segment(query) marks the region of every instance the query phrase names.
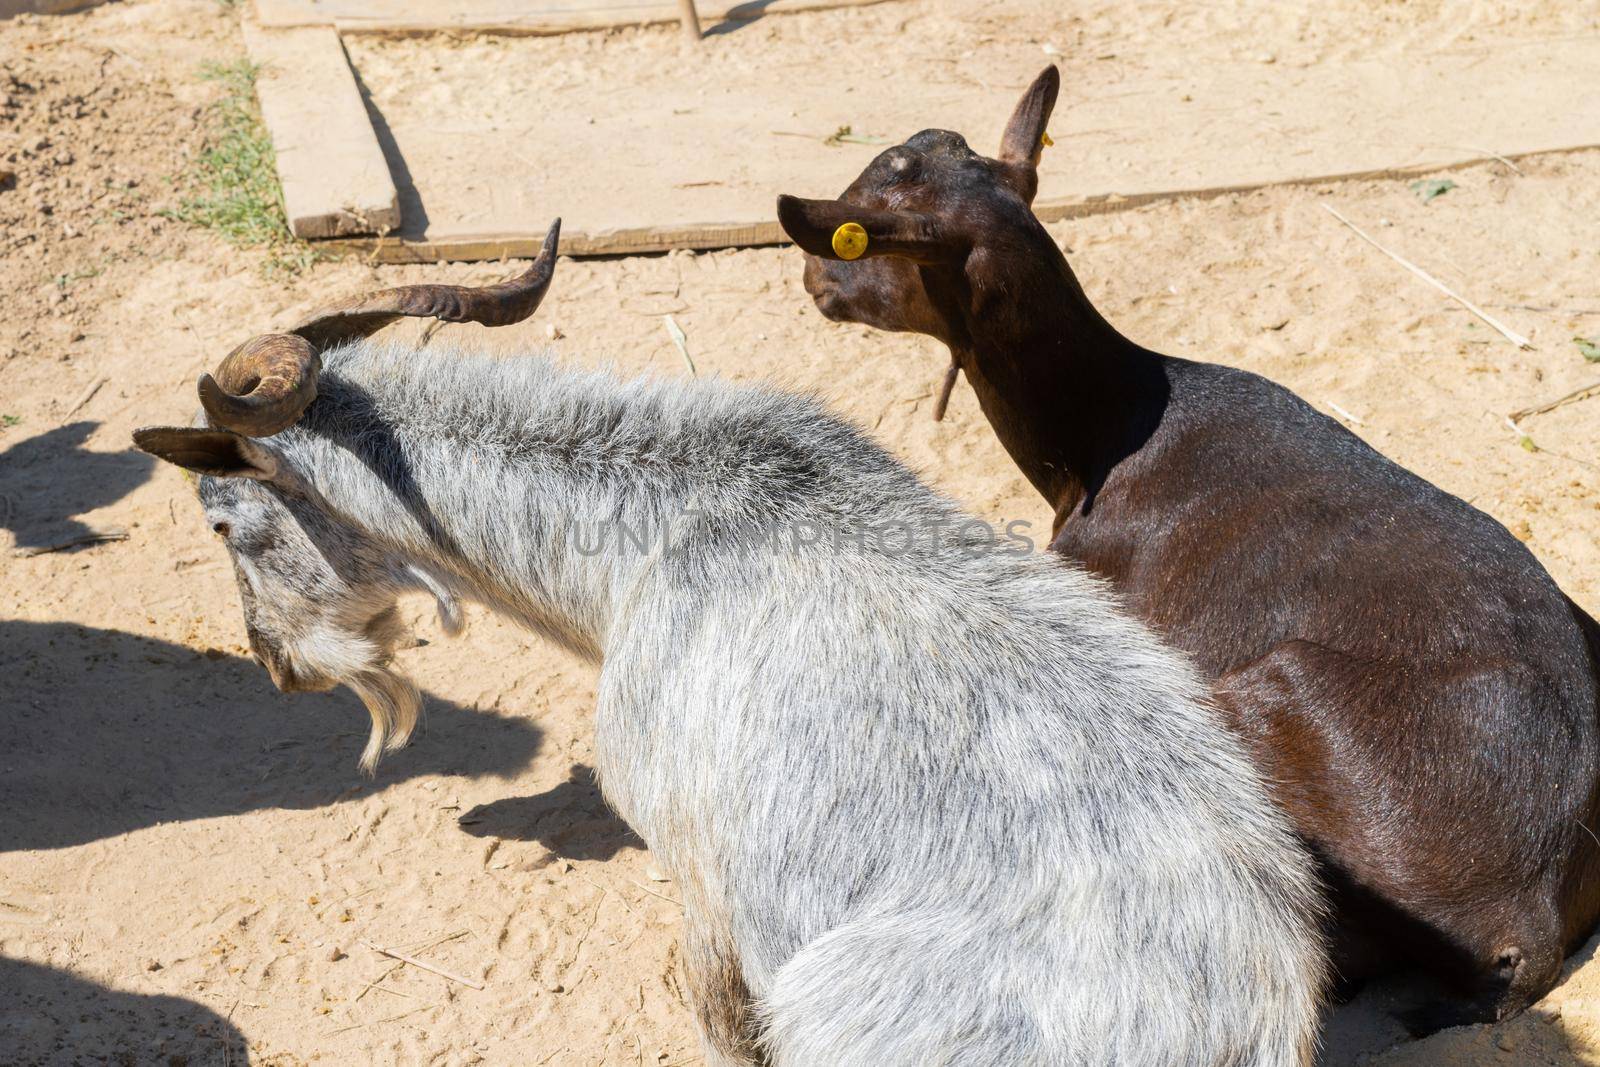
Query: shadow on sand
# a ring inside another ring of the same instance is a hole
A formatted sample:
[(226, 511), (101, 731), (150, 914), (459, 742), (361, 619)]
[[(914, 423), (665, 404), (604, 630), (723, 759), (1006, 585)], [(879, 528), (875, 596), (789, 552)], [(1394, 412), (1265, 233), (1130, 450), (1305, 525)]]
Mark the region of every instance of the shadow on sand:
[[(1411, 1039), (1401, 1019), (1421, 1005), (1435, 1001), (1441, 991), (1419, 976), (1398, 975), (1367, 984), (1351, 1001), (1328, 1011), (1323, 1028), (1323, 1048), (1316, 1067), (1489, 1067), (1585, 1067), (1594, 1063), (1591, 1038), (1584, 1036), (1584, 1023), (1563, 1019), (1562, 1000), (1583, 1001), (1580, 990), (1563, 991), (1560, 984), (1549, 997), (1514, 1019), (1499, 1024), (1478, 1024), (1449, 1028), (1419, 1039)], [(1561, 983), (1572, 981), (1574, 973), (1594, 960), (1600, 941), (1599, 934), (1565, 961)]]
[(212, 1010), (196, 1002), (177, 997), (115, 992), (60, 970), (0, 956), (0, 1061), (9, 1064), (56, 1064), (97, 1063), (141, 1065), (250, 1063), (246, 1039), (232, 1024)]
[(264, 808), (309, 808), (364, 794), (417, 775), (508, 776), (526, 767), (539, 749), (541, 730), (526, 721), (484, 715), (429, 698), (423, 723), (409, 748), (386, 757), (375, 780), (363, 779), (356, 766), (370, 720), (352, 693), (279, 694), (262, 668), (240, 657), (200, 652), (136, 635), (65, 623), (0, 622), (0, 851), (67, 847), (160, 823), (236, 814)]
[(749, 0), (730, 9), (724, 19), (714, 25), (705, 28), (703, 32), (706, 37), (719, 36), (736, 32), (764, 18), (773, 0)]
[(131, 451), (100, 453), (82, 448), (99, 424), (82, 420), (26, 438), (0, 452), (0, 527), (12, 529), (18, 548), (44, 547), (90, 533), (90, 528), (73, 517), (119, 501), (149, 478), (155, 461), (148, 455)]
[(624, 849), (644, 849), (644, 842), (604, 803), (591, 768), (579, 763), (570, 769), (568, 780), (543, 793), (532, 796), (508, 798), (480, 805), (463, 814), (458, 821), (464, 832), (478, 836), (491, 836), (509, 840), (538, 841), (558, 857), (574, 860), (608, 860)]

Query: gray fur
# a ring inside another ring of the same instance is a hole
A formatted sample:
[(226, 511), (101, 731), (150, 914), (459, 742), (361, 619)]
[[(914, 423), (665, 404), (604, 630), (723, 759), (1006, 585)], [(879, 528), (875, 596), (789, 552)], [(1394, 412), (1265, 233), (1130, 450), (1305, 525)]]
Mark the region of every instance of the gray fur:
[[(970, 531), (941, 548), (922, 538), (907, 552), (828, 544), (751, 550), (748, 534), (776, 525), (957, 527), (964, 516), (879, 447), (811, 399), (715, 381), (624, 381), (527, 357), (509, 360), (364, 342), (326, 354), (318, 398), (297, 426), (263, 442), (262, 478), (200, 479), (210, 521), (228, 524), (254, 646), (293, 689), (353, 681), (375, 712), (368, 764), (410, 732), (416, 695), (388, 666), (397, 595), (427, 591), (458, 626), (457, 597), (482, 602), (603, 665), (596, 714), (596, 765), (607, 798), (645, 840), (684, 894), (686, 966), (714, 1065), (769, 1062), (777, 1067), (1281, 1067), (1310, 1064), (1324, 970), (1313, 871), (1186, 663), (1117, 610), (1100, 583), (1054, 558), (1014, 554)], [(570, 524), (596, 531), (602, 522), (670, 533), (671, 546), (579, 552)]]

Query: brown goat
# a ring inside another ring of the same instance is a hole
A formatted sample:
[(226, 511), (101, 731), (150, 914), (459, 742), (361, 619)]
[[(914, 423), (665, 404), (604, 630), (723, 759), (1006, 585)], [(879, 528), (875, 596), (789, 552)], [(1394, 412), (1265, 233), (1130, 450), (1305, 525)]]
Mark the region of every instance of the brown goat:
[(1587, 937), (1600, 915), (1600, 796), (1600, 630), (1498, 522), (1388, 460), (1284, 388), (1246, 371), (1159, 355), (1124, 338), (1094, 309), (1058, 247), (1031, 211), (1041, 145), (1060, 82), (1050, 67), (1028, 89), (1006, 128), (998, 160), (976, 155), (959, 134), (929, 129), (882, 153), (837, 200), (779, 199), (780, 222), (806, 254), (805, 286), (827, 318), (938, 337), (966, 377), (1005, 448), (1055, 511), (1053, 548), (1114, 581), (1127, 605), (1200, 663), (1284, 808), (1322, 861), (1336, 910), (1338, 961), (1347, 981), (1404, 964), (1420, 964), (1469, 998), (1428, 1011), (1418, 1025), (1517, 1012), (1553, 986), (1564, 956)]

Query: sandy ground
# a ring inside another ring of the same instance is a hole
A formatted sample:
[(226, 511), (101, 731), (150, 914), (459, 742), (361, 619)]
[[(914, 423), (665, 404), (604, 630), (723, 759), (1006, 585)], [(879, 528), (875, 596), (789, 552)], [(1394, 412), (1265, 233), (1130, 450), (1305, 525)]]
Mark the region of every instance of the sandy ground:
[[(692, 1065), (700, 1061), (675, 962), (679, 907), (637, 839), (605, 810), (589, 780), (592, 671), (481, 613), (463, 640), (444, 642), (421, 604), (410, 605), (423, 643), (402, 658), (430, 695), (427, 730), (368, 782), (356, 773), (367, 718), (351, 694), (282, 697), (246, 655), (231, 572), (180, 475), (127, 451), (133, 426), (189, 418), (195, 377), (238, 341), (335, 295), (412, 280), (490, 280), (506, 270), (494, 264), (376, 269), (356, 262), (323, 263), (289, 283), (263, 280), (260, 258), (161, 218), (216, 88), (194, 77), (196, 63), (240, 54), (234, 14), (210, 0), (114, 4), (82, 16), (0, 23), (0, 172), (0, 291), (0, 798), (0, 1063), (345, 1064), (363, 1063)], [(1157, 206), (1052, 227), (1099, 306), (1134, 339), (1169, 352), (1241, 365), (1287, 384), (1393, 456), (1502, 519), (1590, 611), (1600, 611), (1600, 397), (1525, 420), (1526, 448), (1504, 417), (1600, 379), (1571, 338), (1600, 336), (1600, 151), (1454, 172), (1455, 189), (1426, 205), (1402, 182), (1353, 183)], [(657, 374), (687, 373), (660, 322), (670, 312), (685, 329), (701, 373), (819, 388), (937, 485), (988, 518), (1047, 520), (963, 390), (942, 425), (928, 418), (941, 358), (933, 343), (825, 323), (802, 294), (796, 252), (772, 249), (562, 264), (545, 310), (514, 331), (448, 328), (489, 347), (551, 343), (561, 358)], [(1519, 1020), (1403, 1042), (1381, 989), (1332, 1014), (1325, 1063), (1418, 1067), (1600, 1063), (1600, 969), (1589, 946), (1554, 993)], [(1464, 4), (1341, 3), (1356, 36), (1384, 33), (1417, 48), (1472, 33), (1523, 39), (1597, 33), (1593, 6)], [(1520, 351), (1332, 221), (1324, 200), (1533, 338), (1535, 351)], [(1182, 20), (1173, 35), (1148, 5), (1132, 8), (1123, 30), (1142, 47), (1177, 49), (1256, 25), (1242, 9)], [(1271, 6), (1251, 47), (1321, 55), (1360, 46)], [(115, 525), (130, 531), (123, 541), (20, 559), (8, 551)], [(376, 955), (365, 942), (401, 949), (484, 986), (478, 990)], [(668, 30), (629, 32), (630, 48), (676, 53)], [(1035, 20), (992, 19), (988, 33), (1039, 34)], [(746, 48), (782, 47), (752, 26)], [(1046, 165), (1072, 166), (1059, 147)]]

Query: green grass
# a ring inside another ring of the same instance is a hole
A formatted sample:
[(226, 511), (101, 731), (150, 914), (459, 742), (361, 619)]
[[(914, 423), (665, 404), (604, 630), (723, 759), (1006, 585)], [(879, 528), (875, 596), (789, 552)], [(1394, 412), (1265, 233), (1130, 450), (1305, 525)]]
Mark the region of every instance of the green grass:
[(235, 246), (264, 248), (268, 254), (262, 269), (269, 275), (298, 274), (316, 260), (316, 253), (293, 237), (286, 224), (276, 173), (273, 148), (256, 106), (254, 88), (260, 66), (243, 59), (230, 64), (206, 63), (198, 70), (201, 79), (221, 83), (225, 93), (211, 109), (205, 147), (181, 182), (186, 191), (176, 208), (163, 213), (175, 220), (214, 231)]
[(53, 281), (58, 289), (66, 290), (77, 282), (94, 278), (103, 273), (103, 267), (86, 267), (77, 268), (70, 272), (54, 276)]
[(22, 420), (20, 416), (5, 414), (0, 414), (0, 426), (8, 428), (18, 425)]

